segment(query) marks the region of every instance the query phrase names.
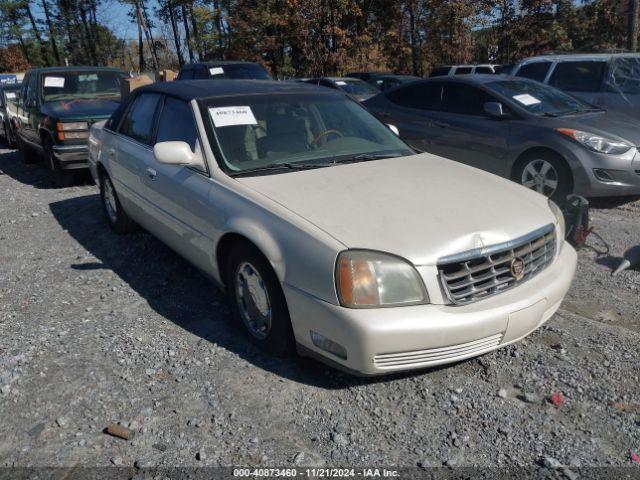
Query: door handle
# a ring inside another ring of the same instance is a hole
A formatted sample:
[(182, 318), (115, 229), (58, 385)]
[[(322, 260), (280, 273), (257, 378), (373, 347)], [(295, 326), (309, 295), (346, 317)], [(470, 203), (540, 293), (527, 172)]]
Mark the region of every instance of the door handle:
[(155, 180), (155, 179), (157, 176), (157, 171), (154, 169), (149, 167), (149, 168), (146, 169), (147, 175), (151, 180)]
[(434, 121), (434, 125), (435, 125), (441, 128), (449, 128), (450, 126), (448, 123), (439, 121)]
[(113, 158), (115, 155), (115, 150), (113, 149), (109, 149), (107, 153), (109, 158)]

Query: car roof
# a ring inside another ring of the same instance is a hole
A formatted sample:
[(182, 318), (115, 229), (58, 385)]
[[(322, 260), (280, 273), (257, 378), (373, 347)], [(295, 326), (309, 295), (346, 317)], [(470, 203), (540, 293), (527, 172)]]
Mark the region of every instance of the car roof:
[(553, 54), (536, 56), (523, 59), (520, 63), (527, 63), (535, 61), (553, 61), (551, 62), (566, 60), (600, 60), (604, 61), (613, 58), (633, 57), (640, 58), (640, 53), (626, 52), (628, 53), (587, 53), (565, 54)]
[(174, 96), (186, 101), (190, 101), (194, 99), (223, 97), (239, 95), (263, 95), (297, 93), (340, 94), (333, 90), (301, 82), (285, 82), (262, 80), (183, 80), (179, 81), (161, 82), (144, 86), (136, 89), (136, 93), (149, 92), (161, 93)]
[(85, 66), (58, 66), (56, 67), (39, 67), (30, 69), (31, 72), (49, 73), (50, 72), (61, 72), (68, 71), (72, 72), (79, 71), (110, 71), (115, 72), (126, 73), (120, 69), (112, 67)]
[(212, 67), (230, 65), (243, 65), (241, 64), (250, 65), (260, 65), (255, 62), (243, 61), (231, 61), (229, 60), (225, 61), (219, 60), (221, 61), (213, 61), (197, 62), (186, 64), (181, 67), (181, 70), (186, 69), (190, 69), (196, 67)]
[[(439, 82), (448, 82), (480, 85), (498, 80), (506, 80), (513, 81), (512, 76), (501, 74), (467, 74), (465, 75), (431, 77), (423, 80), (426, 82), (432, 83)], [(527, 80), (526, 78), (521, 80)]]

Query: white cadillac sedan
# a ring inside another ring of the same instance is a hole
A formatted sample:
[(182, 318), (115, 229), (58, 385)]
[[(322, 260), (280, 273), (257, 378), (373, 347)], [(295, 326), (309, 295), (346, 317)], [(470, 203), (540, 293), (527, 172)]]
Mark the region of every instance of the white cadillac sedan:
[(90, 141), (92, 175), (99, 185), (106, 219), (116, 232), (125, 233), (137, 224), (151, 232), (226, 289), (235, 317), (254, 343), (279, 355), (295, 350), (356, 374), (375, 375), (460, 361), (518, 341), (547, 321), (557, 310), (573, 279), (577, 254), (565, 241), (562, 212), (543, 196), (494, 175), (429, 154), (417, 154), (357, 103), (339, 92), (303, 84), (237, 81), (171, 81), (137, 89), (107, 122), (93, 126)]

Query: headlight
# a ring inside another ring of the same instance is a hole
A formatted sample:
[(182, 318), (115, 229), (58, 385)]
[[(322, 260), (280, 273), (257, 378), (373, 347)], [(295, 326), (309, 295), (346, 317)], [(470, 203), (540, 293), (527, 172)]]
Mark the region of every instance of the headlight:
[(620, 155), (625, 153), (631, 149), (632, 145), (616, 140), (611, 139), (587, 132), (570, 129), (560, 128), (555, 131), (571, 138), (590, 150), (601, 153), (616, 155)]
[(566, 228), (564, 215), (562, 211), (558, 205), (554, 202), (552, 200), (548, 200), (549, 207), (555, 216), (557, 221), (558, 227), (558, 235), (559, 233), (558, 246), (559, 246), (558, 251), (562, 248), (566, 235)]
[(429, 299), (422, 280), (414, 267), (406, 261), (392, 255), (377, 252), (362, 250), (343, 251), (338, 257), (336, 268), (336, 286), (341, 305), (351, 308), (365, 308), (403, 306), (428, 303)]

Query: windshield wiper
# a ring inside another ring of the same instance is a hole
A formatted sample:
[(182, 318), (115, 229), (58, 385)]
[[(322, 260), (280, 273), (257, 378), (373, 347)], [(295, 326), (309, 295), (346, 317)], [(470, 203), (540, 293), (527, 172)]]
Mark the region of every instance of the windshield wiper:
[(331, 165), (326, 163), (319, 164), (299, 163), (283, 163), (279, 164), (274, 164), (261, 167), (252, 168), (230, 173), (230, 176), (235, 177), (242, 176), (250, 174), (270, 171), (285, 170), (303, 170), (310, 169), (327, 167)]
[(363, 153), (341, 159), (334, 159), (330, 164), (351, 163), (369, 161), (383, 159), (392, 158), (396, 156), (406, 156), (411, 154), (405, 154), (395, 155), (392, 153)]

